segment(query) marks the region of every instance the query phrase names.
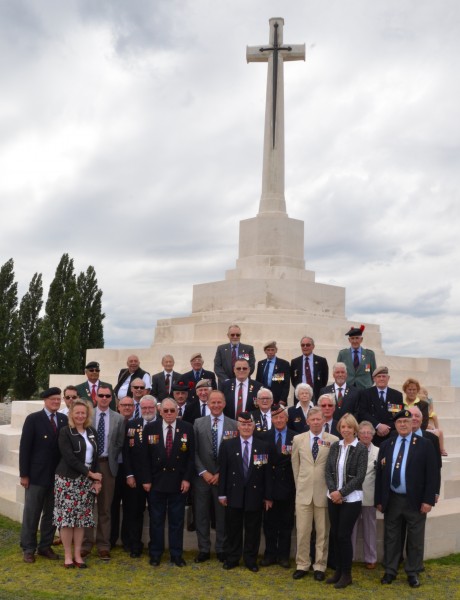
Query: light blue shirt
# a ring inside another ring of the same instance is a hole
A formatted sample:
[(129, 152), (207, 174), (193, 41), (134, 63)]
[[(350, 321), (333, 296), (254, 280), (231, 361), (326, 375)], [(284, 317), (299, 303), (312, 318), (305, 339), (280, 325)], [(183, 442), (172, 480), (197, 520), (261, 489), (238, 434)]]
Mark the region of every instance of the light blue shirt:
[(267, 375), (267, 379), (268, 385), (270, 385), (272, 380), (274, 368), (275, 366), (275, 358), (272, 359), (268, 360), (267, 361), (267, 365), (266, 367), (268, 372)]
[(275, 430), (275, 445), (277, 442), (279, 433), (281, 433), (281, 442), (282, 446), (285, 446), (286, 444), (287, 426), (282, 430), (280, 432), (279, 430)]
[[(405, 449), (403, 458), (402, 463), (399, 468), (400, 468), (400, 485), (396, 488), (391, 485), (392, 492), (393, 491), (399, 494), (406, 494), (406, 483), (405, 472), (411, 437), (409, 434), (405, 439)], [(393, 473), (397, 459), (400, 449), (401, 444), (403, 437), (398, 435), (395, 444), (392, 460), (392, 466), (391, 475), (393, 478)]]
[[(358, 352), (359, 363), (361, 363), (362, 357), (362, 350), (361, 345), (360, 347), (356, 349)], [(356, 350), (350, 347), (351, 356), (352, 358), (352, 362), (353, 362), (355, 354), (355, 351)]]

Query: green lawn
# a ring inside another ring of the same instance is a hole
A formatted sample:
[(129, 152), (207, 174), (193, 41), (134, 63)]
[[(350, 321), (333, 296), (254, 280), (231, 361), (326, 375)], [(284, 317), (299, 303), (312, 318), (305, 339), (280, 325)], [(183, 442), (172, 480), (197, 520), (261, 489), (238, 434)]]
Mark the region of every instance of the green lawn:
[(204, 599), (208, 600), (249, 598), (294, 600), (299, 599), (364, 599), (368, 600), (416, 598), (426, 600), (444, 599), (449, 600), (460, 599), (460, 554), (440, 559), (426, 562), (426, 571), (421, 575), (422, 587), (417, 590), (410, 590), (403, 573), (391, 586), (382, 587), (379, 580), (383, 572), (381, 567), (372, 572), (364, 569), (362, 564), (355, 564), (353, 572), (354, 584), (343, 591), (332, 589), (328, 584), (315, 582), (310, 575), (299, 581), (292, 580), (293, 569), (288, 571), (278, 567), (269, 567), (254, 575), (242, 567), (228, 573), (223, 570), (221, 565), (216, 559), (198, 566), (193, 563), (194, 553), (185, 553), (187, 566), (183, 568), (174, 567), (165, 562), (158, 568), (149, 567), (147, 554), (140, 559), (132, 559), (119, 548), (113, 550), (111, 563), (103, 563), (95, 556), (88, 559), (89, 570), (63, 570), (62, 561), (56, 562), (38, 557), (34, 565), (26, 565), (22, 560), (22, 554), (18, 545), (20, 525), (0, 516), (0, 599), (34, 599), (69, 599), (94, 600), (104, 598), (111, 599), (150, 600), (176, 598), (181, 600)]

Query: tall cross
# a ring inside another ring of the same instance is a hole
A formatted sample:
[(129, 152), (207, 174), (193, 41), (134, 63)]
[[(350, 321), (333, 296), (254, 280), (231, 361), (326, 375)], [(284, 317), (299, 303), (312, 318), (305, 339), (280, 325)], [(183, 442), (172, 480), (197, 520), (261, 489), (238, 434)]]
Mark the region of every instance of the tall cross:
[(248, 62), (268, 62), (264, 140), (262, 191), (259, 209), (259, 213), (274, 212), (286, 213), (286, 206), (284, 194), (284, 70), (284, 61), (305, 60), (305, 44), (289, 45), (283, 46), (283, 32), (284, 20), (280, 18), (271, 18), (269, 22), (269, 47), (255, 46), (247, 47), (246, 56)]

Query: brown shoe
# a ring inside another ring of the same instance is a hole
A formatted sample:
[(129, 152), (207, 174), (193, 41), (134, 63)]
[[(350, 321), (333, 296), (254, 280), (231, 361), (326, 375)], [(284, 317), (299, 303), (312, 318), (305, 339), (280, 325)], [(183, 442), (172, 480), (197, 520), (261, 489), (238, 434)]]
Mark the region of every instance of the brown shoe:
[(53, 560), (58, 560), (59, 558), (58, 554), (55, 553), (52, 549), (53, 548), (44, 548), (38, 550), (37, 554), (48, 559)]
[(82, 550), (81, 553), (81, 557), (84, 558), (88, 556), (89, 554), (90, 556), (91, 550)]
[(104, 561), (109, 561), (111, 557), (110, 554), (110, 552), (105, 550), (99, 550), (98, 553), (99, 558)]
[(377, 564), (376, 562), (372, 563), (366, 563), (366, 569), (372, 570), (376, 568)]
[(33, 552), (24, 552), (23, 555), (23, 561), (26, 563), (31, 564), (35, 562), (35, 556)]

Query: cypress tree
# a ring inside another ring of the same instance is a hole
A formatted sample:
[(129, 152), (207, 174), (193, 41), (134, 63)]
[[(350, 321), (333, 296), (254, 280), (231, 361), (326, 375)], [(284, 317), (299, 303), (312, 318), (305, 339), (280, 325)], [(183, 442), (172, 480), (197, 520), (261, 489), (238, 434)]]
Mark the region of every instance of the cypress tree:
[(96, 274), (93, 266), (88, 266), (86, 273), (82, 272), (78, 275), (77, 285), (81, 306), (80, 349), (80, 370), (83, 371), (86, 361), (86, 351), (90, 348), (104, 348), (103, 326), (102, 322), (106, 315), (102, 311), (102, 292), (98, 287)]
[(14, 280), (14, 262), (11, 257), (0, 269), (0, 374), (0, 398), (3, 399), (12, 384), (15, 373), (18, 336), (17, 313), (17, 284)]

